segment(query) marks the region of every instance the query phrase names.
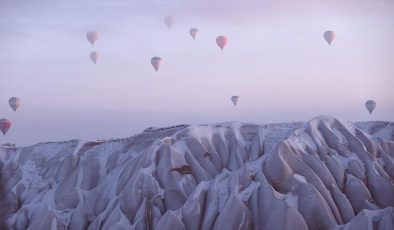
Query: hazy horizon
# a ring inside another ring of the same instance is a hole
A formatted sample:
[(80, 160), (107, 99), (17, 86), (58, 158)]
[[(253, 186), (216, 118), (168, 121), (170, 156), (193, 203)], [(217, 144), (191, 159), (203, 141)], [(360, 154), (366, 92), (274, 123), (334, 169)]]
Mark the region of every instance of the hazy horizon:
[[(383, 120), (394, 121), (394, 43), (394, 1), (388, 1), (148, 1), (41, 1), (30, 2), (5, 0), (0, 2), (0, 108), (0, 117), (12, 120), (13, 124), (6, 136), (0, 136), (0, 144), (10, 142), (19, 145), (28, 145), (38, 142), (74, 139), (96, 139), (126, 137), (136, 134), (151, 126), (163, 127), (168, 125), (238, 121), (260, 123), (306, 121), (318, 115), (328, 115), (349, 121)], [(100, 38), (93, 48), (86, 39), (86, 31), (95, 30), (100, 33)], [(226, 35), (230, 40), (222, 53), (214, 41), (218, 35)], [(330, 47), (322, 37), (325, 30), (334, 30), (338, 36)], [(15, 113), (8, 105), (8, 98), (18, 96), (23, 101), (21, 106)], [(163, 63), (159, 71), (155, 72), (150, 63), (150, 59), (155, 56), (163, 57)], [(371, 116), (363, 106), (368, 98), (377, 101), (377, 107)], [(174, 15), (176, 21), (170, 31), (162, 21), (166, 15)], [(89, 58), (90, 51), (100, 51), (101, 58), (95, 66)], [(188, 32), (194, 26), (201, 32), (193, 41)], [(231, 95), (240, 95), (239, 104), (235, 109), (230, 100)]]

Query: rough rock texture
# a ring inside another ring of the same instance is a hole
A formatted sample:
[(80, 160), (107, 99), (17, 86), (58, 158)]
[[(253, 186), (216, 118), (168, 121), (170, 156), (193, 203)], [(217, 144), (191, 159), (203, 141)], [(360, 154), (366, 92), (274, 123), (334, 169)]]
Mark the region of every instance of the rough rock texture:
[(289, 123), (265, 125), (238, 123), (225, 123), (213, 125), (184, 125), (159, 129), (151, 128), (136, 136), (125, 139), (90, 142), (73, 140), (68, 142), (44, 143), (22, 148), (0, 147), (0, 229), (204, 229), (355, 229), (359, 230), (380, 229), (394, 229), (394, 124), (389, 122), (345, 123), (329, 117), (318, 117), (306, 123)]

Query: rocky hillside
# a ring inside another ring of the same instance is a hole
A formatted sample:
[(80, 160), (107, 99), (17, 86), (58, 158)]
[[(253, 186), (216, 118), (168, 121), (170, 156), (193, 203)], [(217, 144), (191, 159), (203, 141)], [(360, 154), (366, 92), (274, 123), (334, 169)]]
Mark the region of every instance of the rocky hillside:
[(102, 141), (84, 141), (76, 140), (54, 143), (43, 143), (28, 147), (4, 146), (0, 148), (0, 229), (172, 229), (356, 229), (394, 229), (394, 123), (386, 122), (346, 123), (330, 117), (318, 117), (306, 123), (289, 123), (262, 125), (239, 123), (224, 123), (212, 125), (183, 125), (159, 129), (149, 128), (140, 134), (130, 138)]

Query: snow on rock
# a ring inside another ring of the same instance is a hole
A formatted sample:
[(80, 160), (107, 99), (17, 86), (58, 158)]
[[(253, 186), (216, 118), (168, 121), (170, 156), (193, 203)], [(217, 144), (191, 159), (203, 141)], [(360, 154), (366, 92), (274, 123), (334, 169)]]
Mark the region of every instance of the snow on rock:
[(306, 122), (261, 125), (236, 122), (211, 125), (182, 125), (163, 128), (148, 128), (143, 133), (129, 138), (97, 141), (72, 141), (53, 143), (45, 143), (19, 148), (9, 145), (0, 146), (0, 229), (251, 229), (394, 229), (394, 123), (388, 122), (346, 123), (333, 118), (321, 116)]

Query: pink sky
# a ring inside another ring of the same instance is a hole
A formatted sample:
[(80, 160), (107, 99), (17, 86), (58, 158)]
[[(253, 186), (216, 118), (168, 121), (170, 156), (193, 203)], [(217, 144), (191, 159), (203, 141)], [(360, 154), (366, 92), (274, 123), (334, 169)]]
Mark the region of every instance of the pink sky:
[[(261, 123), (308, 120), (317, 115), (329, 115), (352, 121), (375, 120), (394, 120), (394, 46), (392, 40), (394, 36), (394, 1), (177, 1), (37, 1), (33, 2), (8, 0), (0, 2), (0, 105), (0, 118), (9, 118), (14, 122), (7, 136), (0, 138), (0, 143), (10, 142), (25, 145), (42, 141), (65, 140), (73, 138), (92, 139), (130, 136), (150, 126), (164, 126), (185, 123), (210, 123), (233, 120)], [(84, 36), (88, 30), (98, 30), (101, 36), (93, 49)], [(22, 100), (22, 107), (15, 113), (7, 105), (10, 96), (19, 96)], [(331, 47), (322, 38), (324, 30), (334, 30), (338, 36)], [(222, 53), (215, 43), (215, 38), (220, 35), (227, 35), (230, 42)], [(365, 109), (364, 102), (368, 99), (375, 99), (378, 104), (372, 118)], [(163, 58), (162, 68), (156, 74), (149, 61), (155, 55)], [(162, 19), (169, 14), (175, 15), (176, 22), (170, 32), (165, 25)], [(94, 50), (99, 51), (102, 57), (95, 66), (90, 62), (89, 53)], [(201, 31), (196, 40), (192, 40), (187, 31), (194, 26)], [(229, 98), (233, 95), (240, 95), (239, 104), (235, 110)]]

